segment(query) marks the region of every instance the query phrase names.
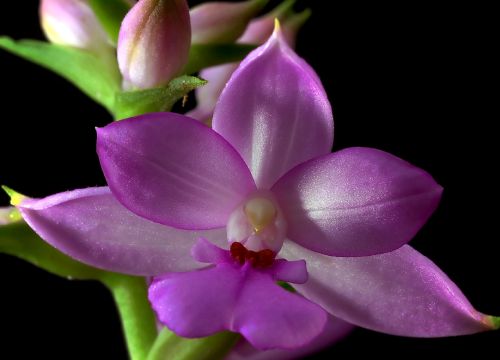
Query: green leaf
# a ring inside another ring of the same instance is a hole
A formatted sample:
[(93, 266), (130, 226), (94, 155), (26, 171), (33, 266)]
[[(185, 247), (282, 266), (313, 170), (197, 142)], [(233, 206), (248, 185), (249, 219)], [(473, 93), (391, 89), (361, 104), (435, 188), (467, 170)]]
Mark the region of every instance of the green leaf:
[(104, 28), (113, 44), (117, 43), (120, 26), (123, 19), (131, 7), (125, 0), (89, 0), (88, 2), (102, 26)]
[(238, 334), (227, 332), (222, 332), (209, 337), (194, 339), (181, 338), (170, 331), (165, 327), (156, 340), (146, 360), (209, 360), (224, 359), (226, 355), (240, 338)]
[(194, 76), (182, 76), (172, 80), (169, 84), (163, 87), (128, 92), (124, 92), (117, 94), (115, 106), (115, 119), (118, 120), (134, 116), (152, 112), (169, 111), (175, 103), (191, 91), (207, 83), (207, 81)]
[(189, 55), (188, 63), (184, 69), (183, 73), (188, 74), (192, 74), (199, 71), (204, 68), (221, 64), (240, 61), (250, 52), (256, 48), (256, 45), (248, 44), (192, 44)]
[(7, 37), (0, 37), (0, 47), (14, 54), (31, 61), (52, 71), (63, 77), (72, 83), (90, 97), (107, 108), (108, 110), (112, 111), (114, 105), (115, 93), (119, 91), (121, 86), (121, 80), (115, 60), (103, 55), (99, 56), (87, 51), (75, 48), (57, 45), (35, 40), (23, 40), (15, 41)]
[(155, 318), (147, 299), (147, 286), (144, 278), (131, 276), (109, 272), (88, 266), (70, 258), (47, 244), (23, 221), (15, 221), (5, 225), (0, 225), (0, 252), (17, 257), (51, 273), (68, 279), (91, 280), (98, 280), (107, 286), (112, 293), (120, 313), (129, 352), (132, 360), (145, 360), (157, 335)]

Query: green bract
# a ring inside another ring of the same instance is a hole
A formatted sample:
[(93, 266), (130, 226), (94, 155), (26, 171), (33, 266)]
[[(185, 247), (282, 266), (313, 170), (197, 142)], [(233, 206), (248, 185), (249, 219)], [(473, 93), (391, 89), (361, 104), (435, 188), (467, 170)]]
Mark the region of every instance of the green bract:
[(115, 108), (115, 119), (118, 120), (146, 113), (164, 111), (170, 111), (173, 105), (191, 91), (206, 84), (206, 81), (197, 77), (189, 76), (182, 76), (171, 80), (167, 86), (149, 89), (117, 93)]

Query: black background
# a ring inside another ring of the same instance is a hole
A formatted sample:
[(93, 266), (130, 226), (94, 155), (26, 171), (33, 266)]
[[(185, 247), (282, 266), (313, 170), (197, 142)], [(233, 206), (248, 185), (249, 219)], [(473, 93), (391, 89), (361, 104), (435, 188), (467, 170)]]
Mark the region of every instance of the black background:
[[(351, 5), (315, 0), (299, 2), (299, 7), (310, 6), (314, 14), (299, 36), (297, 51), (318, 71), (333, 104), (335, 119), (335, 150), (351, 146), (370, 146), (388, 151), (429, 171), (445, 189), (440, 208), (411, 244), (435, 261), (460, 287), (477, 309), (483, 312), (500, 315), (498, 235), (498, 179), (493, 173), (498, 167), (498, 136), (494, 128), (497, 121), (498, 84), (490, 51), (496, 44), (491, 38), (493, 21), (487, 18), (492, 9), (471, 8), (455, 4), (448, 6), (422, 3), (389, 5)], [(106, 112), (65, 81), (47, 71), (0, 51), (1, 106), (0, 125), (0, 182), (30, 196), (38, 197), (71, 189), (104, 184), (95, 152), (95, 126), (103, 126), (111, 120)], [(0, 358), (126, 358), (119, 322), (111, 297), (101, 285), (90, 282), (71, 282), (48, 274), (19, 260), (0, 254)], [(395, 337), (357, 329), (351, 336), (324, 353), (333, 356), (379, 355), (392, 356), (413, 353), (456, 354), (472, 350), (477, 354), (499, 353), (500, 332), (445, 339), (416, 339)], [(20, 38), (43, 38), (38, 24), (37, 1), (3, 1), (0, 13), (0, 34)], [(0, 194), (0, 204), (7, 204), (7, 197)]]

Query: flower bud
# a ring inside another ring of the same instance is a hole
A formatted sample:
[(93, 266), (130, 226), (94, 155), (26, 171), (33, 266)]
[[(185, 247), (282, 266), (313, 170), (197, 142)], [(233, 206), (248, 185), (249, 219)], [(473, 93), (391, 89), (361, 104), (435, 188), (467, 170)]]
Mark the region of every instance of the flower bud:
[(18, 210), (14, 207), (0, 207), (0, 226), (3, 225), (7, 225), (18, 221), (22, 219), (22, 218)]
[(193, 8), (190, 13), (192, 30), (192, 42), (200, 44), (215, 43), (227, 43), (232, 42), (238, 38), (244, 31), (249, 21), (267, 4), (268, 0), (251, 0), (247, 1), (234, 3), (226, 2), (211, 2), (203, 4)]
[(135, 88), (150, 88), (166, 84), (182, 70), (188, 58), (191, 34), (188, 6), (186, 0), (140, 0), (128, 13), (122, 23), (120, 30), (117, 49), (118, 63), (126, 87)]
[(95, 51), (99, 51), (104, 48), (110, 48), (111, 45), (105, 32), (86, 0), (42, 0), (40, 4), (39, 10), (42, 28), (46, 36), (52, 43), (76, 47)]

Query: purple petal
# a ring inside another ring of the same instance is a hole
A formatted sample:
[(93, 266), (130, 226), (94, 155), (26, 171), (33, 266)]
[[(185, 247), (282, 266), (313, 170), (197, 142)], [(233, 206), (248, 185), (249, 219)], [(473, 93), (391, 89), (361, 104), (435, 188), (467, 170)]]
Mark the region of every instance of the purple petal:
[(325, 92), (317, 76), (309, 65), (295, 54), (286, 43), (279, 31), (276, 31), (268, 42), (251, 53), (242, 63), (228, 82), (216, 106), (213, 119), (213, 128), (228, 140), (238, 151), (249, 167), (259, 188), (270, 188), (276, 180), (294, 166), (304, 161), (330, 152), (333, 139), (332, 111)]
[(307, 270), (305, 261), (300, 260), (296, 261), (276, 260), (272, 267), (268, 270), (273, 274), (273, 277), (282, 281), (296, 283), (305, 283), (308, 278)]
[(332, 345), (347, 336), (353, 329), (353, 325), (329, 315), (324, 329), (320, 335), (307, 345), (297, 349), (292, 350), (274, 349), (275, 350), (260, 351), (251, 346), (248, 342), (242, 339), (231, 351), (226, 358), (226, 360), (287, 360), (304, 358)]
[(190, 338), (205, 337), (228, 328), (236, 299), (235, 295), (241, 286), (238, 272), (230, 264), (223, 264), (218, 267), (210, 267), (206, 269), (189, 272), (177, 273), (171, 273), (155, 278), (149, 289), (149, 299), (159, 320), (178, 335)]
[(258, 272), (251, 272), (246, 279), (244, 286), (241, 290), (234, 314), (233, 330), (240, 332), (254, 347), (263, 350), (277, 348), (291, 349), (300, 347), (309, 343), (323, 331), (328, 316), (322, 308), (298, 295), (289, 292), (276, 285), (270, 277)]
[(223, 330), (239, 332), (255, 347), (260, 349), (283, 348), (295, 348), (307, 344), (320, 334), (324, 327), (327, 316), (323, 309), (302, 297), (282, 289), (269, 274), (253, 269), (249, 264), (241, 268), (229, 263), (222, 263), (217, 266), (191, 272), (179, 273), (171, 273), (155, 279), (149, 290), (149, 298), (160, 321), (180, 336), (191, 338), (207, 336)]
[(107, 188), (89, 188), (57, 194), (40, 200), (24, 200), (19, 206), (24, 219), (45, 241), (64, 253), (82, 262), (111, 271), (140, 275), (154, 275), (172, 271), (183, 271), (199, 268), (204, 265), (191, 259), (190, 250), (199, 237), (205, 237), (224, 246), (226, 239), (225, 229), (196, 232), (176, 229), (157, 224), (137, 216), (129, 211), (118, 202)]
[(152, 221), (183, 229), (207, 229), (225, 226), (230, 213), (255, 186), (253, 180), (247, 167), (235, 150), (220, 136), (208, 127), (188, 117), (172, 113), (153, 113), (117, 122), (98, 130), (97, 150), (104, 174), (113, 193), (124, 206), (139, 215)]
[(396, 157), (382, 151), (366, 148), (350, 148), (312, 160), (298, 166), (283, 177), (272, 189), (277, 198), (287, 220), (287, 234), (290, 239), (307, 248), (324, 254), (338, 256), (363, 256), (387, 252), (398, 248), (410, 240), (427, 220), (436, 208), (443, 190), (427, 173)]
[(196, 244), (192, 247), (191, 254), (193, 258), (200, 262), (205, 263), (209, 263), (211, 264), (216, 263), (227, 262), (232, 261), (228, 252), (222, 249), (210, 242), (204, 238), (200, 238)]
[(320, 305), (333, 315), (356, 325), (377, 331), (396, 335), (420, 337), (437, 337), (469, 334), (492, 329), (488, 318), (474, 309), (456, 285), (434, 264), (427, 258), (408, 246), (404, 246), (393, 252), (375, 256), (352, 258), (335, 258), (312, 252), (292, 242), (286, 242), (281, 254), (289, 259), (306, 259), (310, 281), (302, 285), (293, 285), (301, 294)]

